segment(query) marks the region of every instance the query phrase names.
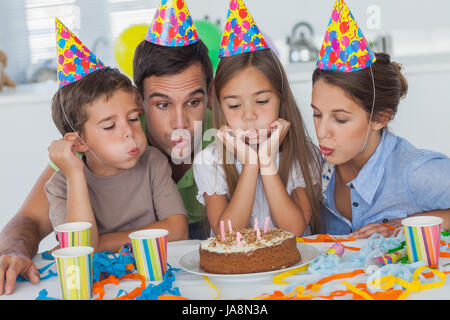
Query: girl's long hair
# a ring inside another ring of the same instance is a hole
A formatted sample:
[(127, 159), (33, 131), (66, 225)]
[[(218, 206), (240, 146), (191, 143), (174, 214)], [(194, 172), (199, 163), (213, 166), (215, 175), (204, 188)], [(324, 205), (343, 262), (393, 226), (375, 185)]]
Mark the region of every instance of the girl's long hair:
[[(253, 67), (260, 71), (270, 83), (280, 100), (280, 106), (279, 117), (292, 123), (288, 132), (280, 147), (280, 159), (279, 174), (286, 188), (291, 169), (297, 162), (300, 166), (305, 182), (307, 195), (309, 199), (312, 213), (310, 224), (313, 233), (318, 233), (320, 229), (320, 207), (319, 202), (321, 195), (321, 189), (320, 182), (322, 159), (316, 151), (305, 129), (303, 120), (296, 103), (286, 75), (279, 60), (270, 49), (265, 49), (222, 58), (218, 66), (214, 82), (213, 106), (214, 122), (214, 127), (218, 129), (227, 123), (226, 119), (222, 110), (219, 96), (222, 89), (234, 75), (248, 67)], [(225, 172), (230, 198), (232, 197), (238, 182), (239, 174), (234, 164), (226, 163), (226, 150), (222, 150), (223, 157), (222, 166)]]

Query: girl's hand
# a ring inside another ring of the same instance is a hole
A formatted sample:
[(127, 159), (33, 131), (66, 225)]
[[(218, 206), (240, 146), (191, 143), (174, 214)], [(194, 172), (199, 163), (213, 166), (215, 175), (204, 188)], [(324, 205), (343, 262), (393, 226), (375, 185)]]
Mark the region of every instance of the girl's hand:
[(259, 144), (258, 155), (260, 166), (262, 176), (263, 175), (272, 175), (276, 173), (277, 169), (275, 165), (275, 159), (279, 152), (279, 148), (281, 144), (285, 138), (289, 130), (290, 126), (290, 122), (283, 119), (279, 118), (271, 124), (271, 133), (270, 137), (263, 141)]
[(349, 235), (358, 239), (369, 238), (372, 234), (377, 233), (386, 237), (390, 237), (399, 226), (401, 226), (401, 219), (390, 220), (388, 223), (371, 223), (364, 226)]
[(83, 160), (76, 156), (76, 144), (78, 143), (76, 139), (60, 139), (52, 142), (48, 149), (50, 158), (53, 163), (68, 176), (74, 173), (78, 172), (83, 171), (84, 165)]
[(251, 146), (245, 142), (245, 131), (241, 129), (234, 130), (229, 127), (225, 125), (221, 127), (216, 136), (225, 146), (228, 151), (236, 156), (240, 163), (244, 165), (249, 164), (253, 164), (258, 165), (258, 158), (257, 151)]

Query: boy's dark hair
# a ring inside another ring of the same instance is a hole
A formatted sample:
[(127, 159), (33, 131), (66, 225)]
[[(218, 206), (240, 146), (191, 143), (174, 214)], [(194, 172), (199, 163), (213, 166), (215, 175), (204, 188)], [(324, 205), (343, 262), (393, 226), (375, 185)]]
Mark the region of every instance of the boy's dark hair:
[(74, 83), (58, 89), (52, 99), (52, 117), (55, 124), (60, 133), (64, 135), (69, 132), (81, 132), (85, 123), (88, 119), (86, 106), (102, 96), (107, 100), (118, 90), (122, 90), (135, 94), (136, 104), (140, 107), (141, 103), (140, 97), (135, 87), (129, 78), (121, 73), (117, 68), (106, 67), (89, 74)]
[(168, 47), (154, 44), (144, 40), (136, 47), (133, 63), (133, 76), (134, 82), (141, 96), (144, 96), (143, 84), (145, 79), (152, 76), (160, 76), (177, 74), (183, 71), (195, 63), (200, 62), (204, 72), (208, 90), (213, 79), (213, 69), (211, 60), (208, 54), (208, 50), (206, 46), (201, 40), (191, 45), (179, 47)]

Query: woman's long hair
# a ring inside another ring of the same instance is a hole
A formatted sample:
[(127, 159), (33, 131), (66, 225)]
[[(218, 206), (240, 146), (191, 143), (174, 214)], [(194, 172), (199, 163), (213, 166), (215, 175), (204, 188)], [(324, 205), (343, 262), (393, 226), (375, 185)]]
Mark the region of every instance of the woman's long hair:
[[(313, 233), (318, 233), (320, 229), (320, 210), (319, 201), (321, 194), (320, 180), (322, 159), (319, 154), (315, 151), (312, 143), (305, 129), (304, 123), (296, 103), (285, 72), (278, 59), (270, 49), (266, 49), (222, 58), (218, 66), (214, 82), (213, 106), (214, 122), (214, 127), (218, 129), (227, 123), (225, 116), (220, 105), (220, 100), (219, 96), (222, 89), (234, 75), (248, 67), (253, 67), (260, 71), (267, 79), (280, 100), (280, 106), (279, 117), (292, 123), (288, 132), (280, 147), (281, 154), (279, 172), (281, 178), (286, 188), (291, 169), (297, 162), (300, 166), (305, 182), (307, 195), (309, 199), (312, 212), (312, 216), (310, 224)], [(227, 163), (225, 150), (222, 151), (223, 157), (222, 166), (225, 172), (230, 198), (233, 194), (238, 183), (239, 175), (234, 164)]]

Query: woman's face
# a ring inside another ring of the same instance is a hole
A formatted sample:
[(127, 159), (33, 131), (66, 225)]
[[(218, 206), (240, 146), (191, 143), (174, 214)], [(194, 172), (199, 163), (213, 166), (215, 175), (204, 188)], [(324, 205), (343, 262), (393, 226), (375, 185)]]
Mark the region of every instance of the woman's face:
[(219, 98), (222, 109), (228, 125), (233, 129), (242, 129), (248, 132), (249, 143), (254, 143), (261, 142), (262, 137), (258, 138), (257, 130), (264, 129), (258, 132), (269, 136), (272, 123), (279, 118), (280, 100), (266, 77), (256, 68), (251, 66), (242, 70), (231, 78), (220, 91)]
[[(313, 110), (314, 123), (317, 137), (320, 145), (320, 150), (325, 157), (327, 162), (333, 164), (337, 165), (345, 163), (357, 157), (365, 146), (364, 145), (369, 123), (369, 117), (366, 111), (358, 104), (353, 100), (348, 97), (344, 90), (336, 86), (329, 84), (322, 80), (318, 80), (314, 85), (312, 93), (312, 101), (311, 105)], [(370, 130), (368, 142), (375, 131)]]

